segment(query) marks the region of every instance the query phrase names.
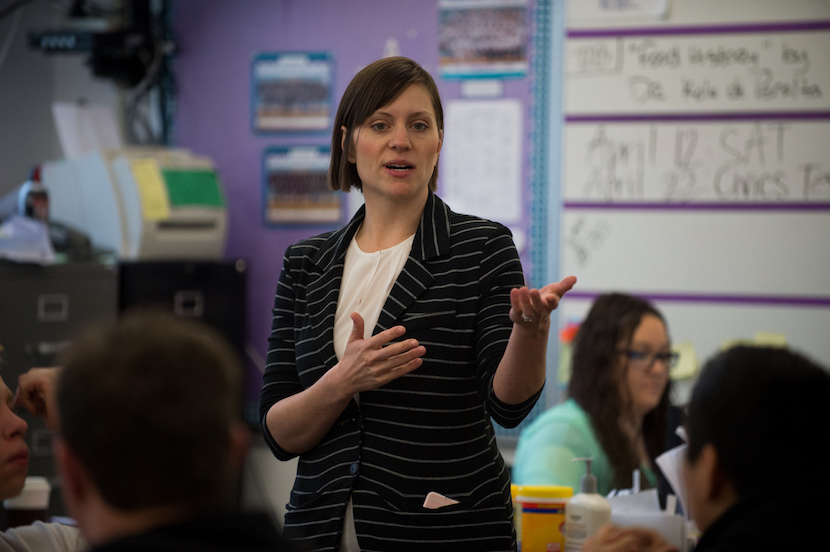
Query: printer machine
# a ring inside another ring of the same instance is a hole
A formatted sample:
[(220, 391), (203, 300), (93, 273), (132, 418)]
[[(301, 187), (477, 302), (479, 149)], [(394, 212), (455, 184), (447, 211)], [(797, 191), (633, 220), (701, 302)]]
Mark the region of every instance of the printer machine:
[(95, 248), (114, 251), (120, 260), (222, 259), (227, 231), (228, 217), (224, 194), (211, 161), (183, 149), (156, 147), (129, 147), (117, 150), (95, 150), (83, 156), (44, 163), (41, 177), (50, 199), (50, 218), (73, 227), (88, 234)]

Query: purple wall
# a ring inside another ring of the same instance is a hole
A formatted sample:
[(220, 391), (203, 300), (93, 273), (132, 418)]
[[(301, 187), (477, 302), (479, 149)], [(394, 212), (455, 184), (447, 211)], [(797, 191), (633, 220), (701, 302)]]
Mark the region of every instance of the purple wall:
[[(388, 37), (396, 37), (402, 55), (416, 60), (437, 78), (437, 0), (176, 0), (174, 22), (178, 52), (174, 63), (177, 85), (177, 108), (173, 144), (213, 159), (227, 195), (230, 219), (226, 258), (244, 258), (248, 264), (248, 340), (263, 356), (266, 349), (273, 297), (285, 249), (292, 243), (333, 227), (304, 225), (267, 228), (261, 222), (261, 159), (265, 147), (298, 144), (328, 145), (330, 135), (279, 133), (255, 136), (250, 127), (250, 70), (252, 57), (261, 52), (300, 51), (331, 51), (335, 58), (335, 106), (353, 75), (365, 65), (382, 57)], [(504, 97), (520, 99), (528, 112), (530, 105), (529, 78), (504, 80)], [(460, 83), (436, 78), (444, 102), (460, 97)], [(248, 394), (253, 398), (258, 396), (259, 376), (252, 377)], [(524, 125), (528, 135), (532, 126)]]

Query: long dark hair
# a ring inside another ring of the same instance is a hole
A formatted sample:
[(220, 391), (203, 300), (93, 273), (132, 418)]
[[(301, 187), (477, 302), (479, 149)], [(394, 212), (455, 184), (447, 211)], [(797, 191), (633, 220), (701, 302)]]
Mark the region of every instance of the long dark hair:
[[(618, 488), (629, 488), (632, 483), (632, 471), (640, 466), (639, 458), (633, 443), (622, 431), (619, 422), (622, 416), (630, 410), (629, 399), (621, 395), (620, 377), (625, 378), (626, 374), (618, 375), (619, 371), (615, 369), (622, 360), (619, 351), (620, 343), (629, 344), (644, 315), (654, 315), (666, 325), (663, 316), (647, 301), (620, 293), (611, 293), (597, 298), (577, 333), (573, 343), (572, 372), (567, 393), (589, 414), (597, 438), (608, 456), (615, 473), (615, 483)], [(671, 384), (669, 380), (657, 407), (644, 417), (642, 431), (649, 457), (654, 458), (665, 450), (667, 417)]]

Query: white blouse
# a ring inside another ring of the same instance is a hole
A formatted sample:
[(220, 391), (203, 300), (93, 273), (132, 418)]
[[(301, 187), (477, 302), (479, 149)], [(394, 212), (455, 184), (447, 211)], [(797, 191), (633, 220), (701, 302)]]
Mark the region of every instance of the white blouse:
[(364, 321), (364, 338), (371, 337), (383, 306), (409, 255), (414, 238), (414, 234), (402, 242), (390, 248), (371, 253), (363, 252), (353, 237), (346, 254), (343, 275), (334, 326), (334, 344), (337, 360), (341, 359), (353, 327), (350, 314), (356, 312), (361, 315)]
[[(414, 234), (402, 242), (390, 248), (371, 253), (362, 251), (353, 237), (345, 257), (343, 276), (334, 324), (334, 344), (336, 356), (339, 361), (344, 352), (353, 328), (353, 323), (349, 315), (353, 312), (360, 314), (364, 321), (364, 339), (371, 336), (386, 300), (409, 255), (414, 238)], [(360, 552), (354, 524), (352, 502), (350, 497), (347, 507), (340, 547), (339, 552)], [(355, 394), (355, 400), (359, 401), (359, 396)]]

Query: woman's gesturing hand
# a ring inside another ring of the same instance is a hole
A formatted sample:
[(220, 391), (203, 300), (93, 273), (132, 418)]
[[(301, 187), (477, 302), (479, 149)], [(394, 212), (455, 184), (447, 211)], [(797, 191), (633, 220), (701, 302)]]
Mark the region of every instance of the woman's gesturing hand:
[(364, 338), (364, 320), (358, 313), (352, 313), (353, 328), (342, 357), (335, 368), (338, 373), (338, 382), (349, 395), (378, 388), (395, 379), (418, 368), (423, 362), (421, 358), (426, 352), (425, 347), (419, 345), (417, 340), (411, 339), (389, 344), (391, 341), (403, 335), (406, 331), (403, 326), (396, 326), (368, 338)]
[(513, 323), (525, 326), (549, 327), (549, 320), (551, 312), (556, 309), (561, 299), (576, 283), (576, 277), (568, 276), (561, 281), (549, 284), (540, 289), (530, 289), (526, 287), (512, 289), (510, 294), (511, 302), (510, 318)]

